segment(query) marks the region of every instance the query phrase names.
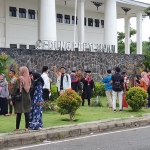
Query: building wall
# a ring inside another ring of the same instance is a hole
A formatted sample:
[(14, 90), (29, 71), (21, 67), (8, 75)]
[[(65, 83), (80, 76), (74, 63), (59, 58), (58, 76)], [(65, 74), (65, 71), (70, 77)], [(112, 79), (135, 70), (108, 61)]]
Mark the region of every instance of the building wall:
[[(38, 0), (0, 0), (0, 42), (0, 46), (3, 47), (9, 47), (11, 43), (12, 44), (17, 44), (18, 49), (21, 43), (22, 44), (27, 45), (27, 49), (30, 45), (35, 45), (35, 44), (38, 39), (38, 11)], [(73, 42), (73, 34), (74, 26), (71, 21), (71, 24), (59, 23), (57, 23), (57, 40), (60, 41)], [(103, 35), (104, 29), (102, 28), (90, 27), (86, 26), (85, 29), (85, 42), (99, 44), (103, 44)], [(28, 19), (28, 12), (26, 18), (19, 18), (19, 8), (26, 8), (26, 10), (31, 9), (35, 10), (36, 12), (36, 16), (35, 20)], [(63, 6), (56, 6), (56, 9), (57, 13), (60, 13), (64, 15), (67, 14), (67, 15), (71, 15), (70, 17), (74, 16), (74, 9)], [(100, 13), (89, 12), (85, 11), (85, 17), (88, 18), (98, 19), (103, 20), (104, 16)], [(9, 8), (10, 6), (18, 8), (17, 9), (17, 17), (10, 17), (9, 14)], [(76, 36), (76, 41), (78, 41), (78, 33)]]
[(56, 79), (53, 74), (53, 66), (57, 66), (59, 69), (62, 65), (63, 66), (67, 68), (67, 72), (69, 72), (72, 70), (82, 69), (83, 70), (91, 70), (92, 72), (92, 76), (94, 80), (100, 82), (101, 78), (105, 76), (106, 76), (107, 69), (115, 70), (113, 69), (117, 66), (121, 67), (121, 71), (126, 71), (128, 75), (129, 75), (132, 79), (135, 74), (139, 73), (139, 68), (142, 67), (142, 62), (145, 57), (144, 55), (135, 55), (131, 54), (131, 55), (124, 54), (110, 53), (90, 52), (85, 52), (65, 51), (44, 50), (34, 50), (28, 49), (30, 50), (22, 49), (16, 49), (0, 48), (0, 54), (3, 52), (9, 55), (17, 62), (19, 66), (26, 66), (30, 69), (28, 70), (34, 71), (41, 72), (43, 66), (46, 65), (49, 67), (50, 73), (50, 77), (54, 80), (52, 81), (56, 81)]

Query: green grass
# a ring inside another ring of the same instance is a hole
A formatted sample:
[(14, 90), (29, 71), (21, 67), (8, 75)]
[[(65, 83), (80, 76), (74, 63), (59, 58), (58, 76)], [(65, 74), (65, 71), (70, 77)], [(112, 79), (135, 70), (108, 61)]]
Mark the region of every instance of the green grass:
[[(70, 122), (69, 119), (69, 115), (61, 115), (57, 112), (51, 112), (53, 111), (45, 112), (43, 114), (43, 119), (44, 127), (50, 127), (64, 125), (75, 124), (85, 122), (89, 122), (94, 121), (111, 118), (125, 118), (133, 116), (136, 117), (141, 117), (142, 115), (143, 114), (150, 113), (150, 109), (142, 109), (138, 112), (132, 112), (130, 108), (124, 108), (123, 112), (115, 112), (117, 113), (112, 112), (112, 109), (108, 109), (107, 106), (106, 97), (100, 97), (100, 99), (103, 105), (103, 107), (91, 107), (87, 106), (87, 102), (86, 101), (85, 106), (81, 106), (77, 111), (75, 117), (76, 120), (74, 122)], [(12, 132), (15, 128), (15, 116), (7, 116), (9, 117), (4, 116), (0, 116), (0, 133)], [(20, 127), (20, 129), (24, 129), (24, 116), (22, 113), (22, 119)], [(117, 110), (119, 109), (118, 107)]]

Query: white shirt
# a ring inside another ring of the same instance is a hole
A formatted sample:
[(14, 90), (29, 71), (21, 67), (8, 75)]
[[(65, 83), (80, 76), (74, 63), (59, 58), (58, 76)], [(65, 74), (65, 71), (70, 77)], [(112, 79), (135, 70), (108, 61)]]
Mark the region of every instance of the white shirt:
[[(64, 74), (63, 81), (63, 90), (70, 89), (71, 87), (71, 78), (69, 74)], [(57, 80), (58, 92), (60, 92), (60, 84), (61, 80), (61, 76), (62, 75), (58, 76)], [(68, 75), (68, 79), (67, 77)]]
[(44, 73), (40, 76), (43, 78), (44, 82), (43, 90), (44, 89), (50, 89), (50, 78), (49, 78), (47, 73)]

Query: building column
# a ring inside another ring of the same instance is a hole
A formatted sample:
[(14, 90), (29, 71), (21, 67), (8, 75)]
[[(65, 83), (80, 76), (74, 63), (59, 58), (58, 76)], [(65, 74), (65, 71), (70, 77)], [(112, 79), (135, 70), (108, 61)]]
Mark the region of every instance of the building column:
[(115, 45), (115, 53), (119, 52), (118, 51), (117, 44), (118, 46), (117, 41), (117, 15), (116, 0), (105, 0), (104, 6), (105, 10), (104, 15), (104, 44), (109, 45)]
[(9, 34), (9, 30), (10, 26), (9, 21), (9, 1), (7, 0), (5, 0), (5, 47), (9, 48), (10, 47), (10, 43), (9, 38), (10, 40)]
[(39, 40), (48, 40), (57, 41), (56, 28), (56, 11), (55, 0), (40, 0), (39, 4), (40, 8), (39, 19)]
[(140, 12), (136, 14), (137, 18), (136, 21), (137, 19), (136, 23), (137, 29), (137, 54), (142, 54), (142, 12)]
[(79, 2), (78, 0), (78, 42), (80, 43), (84, 43), (85, 41), (85, 33), (84, 18), (84, 10), (85, 12), (84, 7), (84, 0), (80, 0)]
[(130, 54), (130, 16), (129, 18), (126, 14), (125, 19), (124, 23), (125, 21), (125, 54)]

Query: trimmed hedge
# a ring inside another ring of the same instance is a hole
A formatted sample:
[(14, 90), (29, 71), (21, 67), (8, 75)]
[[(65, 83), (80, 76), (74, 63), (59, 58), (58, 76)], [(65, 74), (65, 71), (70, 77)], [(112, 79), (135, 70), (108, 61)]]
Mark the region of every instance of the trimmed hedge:
[[(97, 82), (95, 82), (95, 90), (92, 94), (92, 97), (101, 96), (106, 96), (105, 93), (105, 88), (104, 90), (105, 84)], [(52, 85), (51, 88), (51, 92), (50, 101), (55, 101), (58, 97), (57, 86), (56, 85)]]

